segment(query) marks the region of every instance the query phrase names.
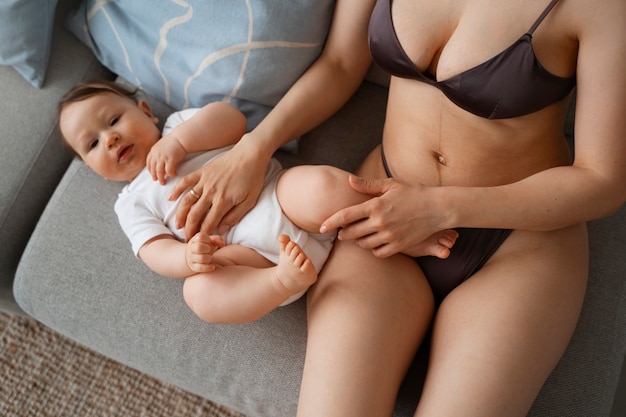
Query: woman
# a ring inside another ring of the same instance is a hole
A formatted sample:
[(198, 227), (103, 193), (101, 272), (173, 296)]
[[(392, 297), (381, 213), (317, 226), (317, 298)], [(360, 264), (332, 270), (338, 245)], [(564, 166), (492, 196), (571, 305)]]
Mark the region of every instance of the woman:
[[(541, 387), (560, 358), (576, 325), (585, 293), (588, 261), (586, 221), (613, 214), (625, 200), (626, 160), (625, 123), (626, 81), (621, 73), (626, 64), (626, 4), (621, 0), (603, 0), (592, 4), (582, 0), (439, 1), (379, 0), (376, 6), (371, 2), (339, 0), (325, 52), (259, 127), (242, 139), (242, 145), (217, 163), (231, 167), (232, 176), (212, 181), (197, 173), (180, 182), (179, 192), (192, 185), (206, 193), (194, 207), (191, 197), (178, 215), (194, 231), (209, 205), (211, 209), (202, 227), (232, 225), (252, 204), (261, 186), (255, 183), (271, 153), (288, 138), (305, 132), (336, 110), (356, 88), (369, 63), (367, 24), (372, 13), (369, 37), (375, 61), (392, 73), (383, 142), (362, 164), (353, 188), (378, 197), (338, 212), (325, 222), (326, 229), (340, 227), (339, 240), (320, 278), (308, 296), (308, 343), (298, 416), (390, 416), (401, 379), (424, 336), (432, 326), (431, 358), (416, 416), (525, 416)], [(436, 231), (456, 227), (461, 233), (449, 259), (442, 263), (410, 258), (413, 246)], [(576, 157), (572, 159), (561, 131), (573, 85), (577, 85)], [(252, 173), (237, 194), (223, 192), (233, 177), (240, 181), (241, 163)]]

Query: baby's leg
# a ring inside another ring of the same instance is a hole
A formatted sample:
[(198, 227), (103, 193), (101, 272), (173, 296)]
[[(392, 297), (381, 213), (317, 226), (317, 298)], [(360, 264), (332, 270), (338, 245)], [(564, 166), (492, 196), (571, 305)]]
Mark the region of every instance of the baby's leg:
[(279, 179), (276, 192), (278, 200), (284, 213), (294, 224), (311, 233), (318, 233), (322, 222), (341, 209), (364, 202), (371, 197), (355, 191), (348, 183), (349, 173), (333, 166), (319, 165), (315, 166), (309, 165), (303, 165), (290, 168), (283, 173)]
[(291, 297), (305, 290), (317, 280), (317, 274), (311, 262), (301, 249), (285, 235), (281, 235), (279, 239), (280, 253), (278, 265), (272, 264), (252, 249), (237, 245), (229, 245), (216, 251), (215, 256), (224, 259), (224, 263), (231, 262), (229, 266), (219, 267), (212, 272), (193, 275), (186, 279), (183, 290), (185, 302), (201, 319), (213, 323), (244, 323), (257, 320), (273, 310)]
[[(288, 169), (280, 177), (277, 186), (277, 198), (285, 215), (297, 226), (311, 233), (318, 233), (322, 222), (341, 209), (362, 203), (372, 197), (358, 192), (351, 187), (348, 180), (350, 173), (335, 167), (323, 165), (314, 166), (310, 165), (303, 165)], [(450, 230), (445, 230), (434, 234), (424, 241), (419, 247), (421, 251), (414, 256), (434, 256), (447, 259), (458, 235), (456, 231)]]

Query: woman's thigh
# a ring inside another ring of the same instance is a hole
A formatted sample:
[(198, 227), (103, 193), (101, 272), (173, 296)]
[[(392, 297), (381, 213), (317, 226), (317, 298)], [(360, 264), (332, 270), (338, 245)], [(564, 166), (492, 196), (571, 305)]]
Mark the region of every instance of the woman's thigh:
[(586, 226), (578, 225), (563, 230), (541, 233), (515, 231), (482, 269), (456, 289), (444, 300), (435, 318), (429, 369), (417, 416), (525, 416), (543, 384), (564, 352), (578, 320), (586, 288), (588, 269), (588, 254)]
[(308, 339), (305, 365), (298, 412), (298, 416), (374, 416), (391, 415), (399, 386), (419, 345), (431, 323), (434, 306), (433, 297), (428, 284), (417, 265), (407, 257), (399, 255), (384, 259), (375, 258), (371, 253), (358, 247), (351, 241), (338, 241), (317, 282), (308, 294)]

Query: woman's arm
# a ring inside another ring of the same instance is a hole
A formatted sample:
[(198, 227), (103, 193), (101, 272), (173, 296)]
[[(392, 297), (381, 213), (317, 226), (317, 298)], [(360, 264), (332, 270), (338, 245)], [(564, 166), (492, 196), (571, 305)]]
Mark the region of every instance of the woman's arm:
[[(337, 235), (340, 240), (355, 239), (362, 248), (372, 250), (376, 256), (385, 257), (400, 252), (414, 256), (413, 248), (437, 231), (459, 227), (482, 228), (500, 228), (539, 231), (548, 231), (607, 216), (619, 209), (626, 201), (626, 176), (623, 169), (600, 169), (573, 165), (569, 167), (558, 167), (538, 173), (516, 183), (495, 187), (430, 187), (409, 185), (393, 179), (366, 180), (351, 178), (351, 182), (356, 190), (375, 197), (361, 204), (341, 210), (330, 217), (322, 225), (321, 232), (342, 228)], [(626, 164), (626, 150), (623, 145), (613, 149), (622, 155), (608, 159), (608, 165)]]
[[(553, 168), (507, 186), (474, 190), (450, 190), (444, 205), (458, 207), (450, 218), (452, 222), (480, 227), (489, 226), (533, 230), (551, 230), (607, 216), (619, 209), (626, 199), (626, 80), (624, 73), (626, 65), (626, 3), (622, 0), (607, 0), (599, 7), (585, 2), (578, 2), (580, 21), (574, 22), (579, 46), (577, 65), (577, 90), (575, 128), (575, 159), (572, 166)], [(465, 211), (463, 207), (477, 207)]]
[(328, 118), (344, 105), (360, 85), (371, 62), (369, 51), (367, 33), (369, 20), (374, 4), (373, 0), (339, 0), (336, 5), (327, 40), (321, 55), (290, 89), (263, 121), (251, 132), (244, 137), (247, 146), (254, 148), (269, 161), (274, 151), (290, 140), (307, 132)]
[[(176, 218), (179, 225), (184, 226), (186, 237), (192, 236), (202, 226), (202, 230), (212, 230), (218, 225), (222, 231), (238, 222), (255, 204), (261, 189), (266, 168), (271, 157), (279, 147), (321, 123), (340, 108), (359, 86), (371, 62), (368, 48), (367, 33), (369, 19), (375, 0), (337, 0), (332, 23), (324, 49), (319, 57), (291, 88), (264, 120), (252, 131), (244, 136), (232, 150), (214, 160), (203, 169), (184, 177), (174, 189), (172, 196), (174, 199), (191, 186), (198, 191), (202, 188), (201, 197), (198, 201), (192, 196), (184, 196), (179, 205)], [(219, 177), (209, 176), (209, 172), (215, 169), (222, 173)]]

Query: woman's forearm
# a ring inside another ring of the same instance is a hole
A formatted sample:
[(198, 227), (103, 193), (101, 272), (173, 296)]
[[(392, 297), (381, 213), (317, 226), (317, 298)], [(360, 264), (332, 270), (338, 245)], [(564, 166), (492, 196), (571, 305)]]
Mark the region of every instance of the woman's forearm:
[(336, 4), (333, 21), (324, 49), (321, 55), (290, 89), (275, 107), (255, 129), (244, 137), (243, 143), (248, 143), (269, 158), (278, 148), (294, 138), (298, 137), (320, 124), (343, 106), (360, 85), (371, 62), (367, 41), (367, 30), (369, 18), (374, 1), (370, 0), (370, 7), (362, 7), (363, 0), (339, 0)]
[(544, 171), (512, 184), (494, 187), (477, 188), (471, 187), (443, 187), (438, 191), (443, 210), (449, 212), (448, 223), (444, 228), (453, 227), (504, 228), (522, 230), (543, 231), (554, 230), (611, 215), (623, 205), (626, 197), (624, 187), (617, 181), (599, 175), (587, 169), (573, 166), (563, 166)]
[(271, 153), (289, 141), (309, 131), (321, 123), (337, 111), (350, 97), (360, 84), (363, 75), (355, 74), (342, 74), (343, 69), (334, 67), (335, 63), (318, 62), (304, 75), (300, 79), (268, 115), (248, 136), (252, 139), (261, 152)]

